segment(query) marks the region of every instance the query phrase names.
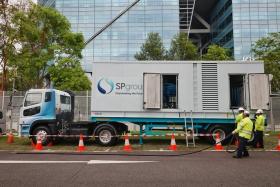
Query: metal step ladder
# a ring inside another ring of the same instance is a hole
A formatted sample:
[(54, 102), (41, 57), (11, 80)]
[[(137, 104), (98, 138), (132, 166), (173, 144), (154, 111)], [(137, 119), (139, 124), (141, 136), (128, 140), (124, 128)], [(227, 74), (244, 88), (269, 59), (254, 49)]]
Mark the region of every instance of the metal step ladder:
[[(189, 147), (189, 145), (193, 145), (194, 148), (195, 146), (195, 135), (194, 137), (195, 132), (194, 131), (193, 118), (192, 109), (190, 112), (191, 126), (191, 128), (187, 128), (186, 119), (186, 113), (184, 110), (185, 115), (185, 119), (184, 117), (185, 123), (185, 134), (186, 142), (186, 146)], [(188, 136), (189, 138), (188, 131), (189, 129), (191, 132), (192, 139), (191, 137), (191, 140), (193, 141), (189, 142)]]

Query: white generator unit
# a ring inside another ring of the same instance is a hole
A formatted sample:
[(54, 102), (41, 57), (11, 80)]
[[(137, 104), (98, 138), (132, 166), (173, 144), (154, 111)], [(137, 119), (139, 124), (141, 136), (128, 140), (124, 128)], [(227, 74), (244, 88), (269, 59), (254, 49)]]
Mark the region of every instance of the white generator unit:
[(269, 81), (269, 76), (264, 73), (264, 66), (262, 62), (230, 61), (136, 61), (134, 62), (93, 62), (93, 69), (91, 115), (92, 121), (101, 123), (130, 122), (140, 125), (140, 130), (144, 126), (146, 131), (158, 126), (183, 125), (182, 126), (193, 124), (196, 131), (214, 133), (212, 132), (220, 131), (224, 137), (234, 128), (234, 114), (233, 110), (241, 106), (252, 112), (258, 109), (269, 110), (270, 106), (269, 101), (270, 86)]

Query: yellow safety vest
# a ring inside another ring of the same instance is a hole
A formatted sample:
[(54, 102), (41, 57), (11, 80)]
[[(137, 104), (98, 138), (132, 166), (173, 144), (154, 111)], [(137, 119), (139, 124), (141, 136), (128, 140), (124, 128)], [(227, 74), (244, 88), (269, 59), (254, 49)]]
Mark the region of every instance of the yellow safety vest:
[(241, 113), (237, 115), (235, 121), (238, 125), (239, 121), (240, 123), (243, 118), (243, 113)]
[(259, 115), (258, 117), (257, 115), (257, 118), (255, 122), (255, 131), (264, 131), (265, 117), (263, 115)]
[(242, 121), (243, 117), (243, 113), (241, 113), (237, 115), (235, 121), (237, 124), (237, 128), (239, 126), (241, 121)]
[(253, 127), (253, 123), (249, 117), (246, 117), (243, 119), (242, 120), (234, 131), (235, 133), (239, 133), (239, 136), (242, 137), (243, 137), (249, 140), (251, 138)]

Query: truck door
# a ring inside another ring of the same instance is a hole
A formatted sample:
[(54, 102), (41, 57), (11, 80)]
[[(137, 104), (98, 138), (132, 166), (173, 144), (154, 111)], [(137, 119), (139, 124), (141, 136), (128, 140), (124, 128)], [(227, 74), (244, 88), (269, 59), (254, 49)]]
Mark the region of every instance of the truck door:
[(143, 97), (144, 95), (143, 102), (143, 108), (146, 109), (160, 109), (161, 105), (161, 75), (157, 73), (144, 73), (143, 76), (144, 92)]
[(269, 82), (269, 75), (265, 74), (249, 74), (248, 76), (249, 90), (249, 94), (250, 108), (253, 109), (263, 109), (268, 110), (270, 109), (269, 100), (270, 91)]

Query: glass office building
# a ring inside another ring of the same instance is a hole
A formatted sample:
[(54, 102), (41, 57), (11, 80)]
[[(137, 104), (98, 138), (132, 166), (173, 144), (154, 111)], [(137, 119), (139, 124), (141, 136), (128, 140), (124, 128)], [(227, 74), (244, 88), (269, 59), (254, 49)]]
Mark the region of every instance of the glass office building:
[(233, 0), (232, 6), (233, 18), (233, 25), (234, 47), (234, 54), (235, 58), (239, 59), (251, 57), (252, 55), (250, 51), (251, 45), (260, 38), (265, 36), (269, 33), (274, 32), (280, 32), (280, 0)]
[[(86, 69), (88, 64), (93, 61), (135, 60), (134, 57), (135, 53), (140, 50), (140, 46), (144, 43), (149, 32), (156, 32), (160, 34), (163, 40), (164, 46), (168, 49), (173, 36), (179, 32), (185, 32), (198, 46), (202, 54), (210, 43), (216, 43), (225, 47), (231, 49), (233, 55), (236, 60), (252, 58), (251, 45), (260, 38), (267, 35), (267, 33), (280, 31), (280, 0), (140, 0), (140, 2), (136, 5), (93, 41), (87, 45), (83, 52)], [(76, 32), (82, 32), (86, 40), (117, 15), (122, 10), (135, 0), (39, 0), (39, 3), (56, 8), (68, 18), (72, 25), (72, 30)]]
[(217, 43), (227, 48), (231, 48), (235, 59), (249, 60), (254, 58), (251, 52), (251, 47), (256, 41), (262, 37), (267, 36), (268, 33), (276, 32), (280, 32), (280, 0), (218, 0), (211, 14), (211, 19), (210, 21), (212, 30), (211, 31), (211, 38), (213, 43)]
[[(178, 0), (139, 0), (141, 1), (97, 37), (90, 43), (86, 47), (83, 51), (83, 58), (85, 69), (90, 69), (90, 62), (95, 61), (135, 60), (134, 57), (135, 53), (140, 50), (140, 46), (144, 43), (148, 33), (153, 32), (159, 33), (162, 37), (164, 46), (168, 48), (170, 44), (170, 39), (179, 32), (179, 4)], [(84, 36), (85, 40), (89, 39), (92, 35), (98, 31), (135, 0), (46, 0), (42, 1), (39, 0), (39, 3), (54, 7), (67, 17), (71, 24), (73, 32), (82, 32)]]
[(233, 38), (233, 22), (232, 5), (232, 1), (230, 0), (226, 0), (228, 1), (222, 1), (219, 3), (217, 3), (215, 7), (214, 7), (210, 17), (211, 29), (211, 42), (214, 43), (218, 44), (225, 47), (225, 48), (229, 48), (233, 52), (234, 47)]

